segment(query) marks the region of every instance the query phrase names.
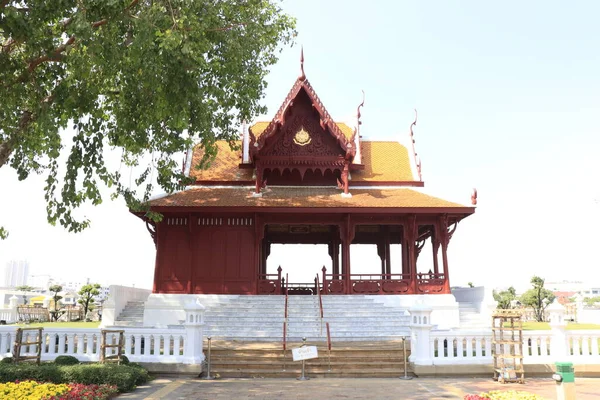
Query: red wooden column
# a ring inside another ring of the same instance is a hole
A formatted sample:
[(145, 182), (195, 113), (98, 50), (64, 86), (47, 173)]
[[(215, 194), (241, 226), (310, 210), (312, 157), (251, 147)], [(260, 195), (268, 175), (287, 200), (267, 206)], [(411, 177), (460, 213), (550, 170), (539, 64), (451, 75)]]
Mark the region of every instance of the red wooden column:
[(416, 215), (409, 215), (406, 222), (404, 232), (405, 230), (405, 238), (407, 250), (407, 260), (408, 268), (410, 275), (410, 285), (409, 294), (416, 294), (417, 292), (416, 247), (415, 243), (418, 235), (418, 225)]
[(336, 236), (338, 232), (334, 232), (330, 243), (328, 243), (328, 251), (330, 256), (332, 260), (332, 267), (331, 272), (333, 274), (339, 274), (339, 253), (340, 255), (339, 245), (340, 239)]
[(443, 215), (438, 219), (438, 224), (440, 228), (440, 241), (442, 249), (443, 272), (444, 274), (444, 288), (442, 293), (447, 294), (451, 293), (449, 282), (449, 273), (447, 251), (448, 246), (451, 238), (453, 234), (456, 229), (456, 223), (454, 226), (449, 232), (448, 219), (447, 215)]
[(344, 286), (346, 294), (352, 294), (351, 281), (350, 276), (351, 272), (350, 251), (350, 245), (354, 237), (354, 228), (351, 224), (350, 219), (350, 215), (347, 215), (345, 223), (340, 225), (340, 236), (342, 248), (342, 272), (344, 280)]
[(432, 246), (433, 258), (434, 274), (438, 275), (439, 271), (439, 266), (438, 257), (440, 244), (439, 235), (440, 237), (439, 228), (439, 224), (436, 224), (433, 235), (431, 236)]
[(161, 228), (161, 223), (151, 223), (154, 228), (153, 232), (148, 226), (148, 229), (154, 241), (156, 250), (155, 263), (154, 277), (152, 293), (160, 293), (160, 266), (162, 253), (161, 244), (164, 246), (164, 240), (159, 240), (160, 236), (164, 236), (163, 231)]

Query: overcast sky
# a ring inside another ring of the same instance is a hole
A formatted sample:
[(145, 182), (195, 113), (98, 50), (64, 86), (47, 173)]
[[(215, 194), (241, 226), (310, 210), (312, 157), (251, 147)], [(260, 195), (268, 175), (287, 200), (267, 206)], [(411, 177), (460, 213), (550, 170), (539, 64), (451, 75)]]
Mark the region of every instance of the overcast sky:
[[(593, 1), (516, 1), (494, 2), (468, 1), (341, 1), (298, 0), (284, 2), (284, 8), (298, 18), (298, 43), (304, 46), (306, 75), (334, 119), (353, 117), (363, 89), (366, 93), (362, 131), (369, 139), (398, 140), (407, 135), (415, 107), (419, 112), (415, 146), (422, 160), (427, 193), (468, 205), (472, 187), (479, 189), (479, 204), (476, 214), (461, 223), (450, 245), (449, 260), (452, 285), (473, 284), (526, 286), (534, 273), (551, 280), (581, 280), (600, 286), (600, 273), (597, 250), (600, 239), (599, 131), (600, 127), (600, 39), (600, 3)], [(10, 230), (10, 238), (0, 242), (0, 266), (13, 259), (28, 259), (32, 274), (151, 287), (156, 250), (143, 223), (128, 212), (121, 200), (81, 210), (92, 220), (92, 228), (75, 235), (46, 223), (42, 178), (34, 177), (19, 183), (13, 170), (0, 168), (0, 223)], [(264, 102), (274, 114), (299, 73), (299, 46), (285, 50), (268, 77), (269, 86)], [(304, 269), (305, 276), (313, 276), (328, 257), (289, 247), (274, 249), (269, 264)], [(354, 265), (376, 263), (376, 258), (358, 256)]]

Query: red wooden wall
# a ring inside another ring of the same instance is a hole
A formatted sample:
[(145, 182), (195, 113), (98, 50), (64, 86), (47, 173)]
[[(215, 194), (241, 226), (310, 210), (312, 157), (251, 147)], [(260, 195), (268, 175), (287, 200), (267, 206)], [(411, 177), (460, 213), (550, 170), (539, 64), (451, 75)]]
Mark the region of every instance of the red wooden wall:
[(192, 217), (191, 222), (187, 218), (175, 218), (165, 217), (157, 227), (157, 258), (155, 278), (155, 293), (199, 293), (222, 294), (255, 294), (257, 276), (254, 227), (249, 218), (212, 218)]

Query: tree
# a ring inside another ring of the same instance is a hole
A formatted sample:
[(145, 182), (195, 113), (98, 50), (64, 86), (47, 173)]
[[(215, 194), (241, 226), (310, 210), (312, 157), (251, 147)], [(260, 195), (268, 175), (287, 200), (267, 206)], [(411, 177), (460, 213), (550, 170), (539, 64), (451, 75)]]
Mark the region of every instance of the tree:
[(582, 300), (586, 303), (587, 306), (593, 306), (597, 303), (600, 303), (600, 296), (596, 296), (594, 297), (586, 297)]
[(22, 294), (23, 298), (23, 304), (25, 305), (27, 304), (27, 300), (26, 293), (27, 292), (33, 291), (34, 289), (32, 286), (24, 285), (20, 286), (17, 286), (15, 289), (24, 293)]
[(472, 282), (468, 282), (468, 287), (470, 288), (474, 288), (474, 284)]
[[(205, 155), (199, 167), (206, 166), (216, 154), (216, 139), (228, 140), (233, 147), (239, 124), (266, 111), (259, 103), (266, 86), (265, 77), (284, 45), (293, 43), (295, 20), (284, 13), (274, 0), (159, 0), (67, 1), (53, 2), (0, 0), (0, 168), (7, 165), (15, 169), (21, 181), (33, 172), (46, 174), (45, 195), (48, 221), (52, 224), (58, 222), (70, 231), (78, 232), (89, 225), (89, 220), (79, 218), (72, 212), (86, 201), (98, 206), (103, 200), (99, 190), (104, 186), (110, 188), (112, 198), (122, 196), (130, 208), (143, 212), (155, 181), (168, 193), (187, 183), (175, 157), (199, 141)], [(136, 169), (134, 188), (121, 181), (121, 168)], [(73, 131), (72, 144), (65, 142), (61, 134), (69, 126)], [(113, 166), (104, 159), (110, 151), (121, 159)], [(149, 218), (160, 220), (160, 215), (148, 213)], [(0, 227), (0, 236), (6, 237), (6, 230)]]
[(548, 289), (544, 288), (545, 281), (541, 277), (535, 276), (530, 280), (533, 288), (526, 291), (521, 297), (521, 303), (528, 307), (533, 308), (535, 317), (538, 322), (544, 322), (545, 311), (546, 307), (554, 301), (555, 295)]
[(514, 308), (512, 304), (516, 297), (516, 290), (512, 286), (507, 289), (508, 290), (497, 292), (494, 289), (493, 294), (494, 300), (498, 302), (497, 307), (499, 309), (509, 309)]
[(53, 293), (52, 300), (53, 298), (54, 304), (54, 309), (51, 313), (54, 321), (57, 321), (58, 319), (62, 314), (61, 310), (60, 312), (59, 302), (63, 297), (58, 294), (64, 289), (61, 285), (53, 285), (49, 287), (49, 291)]
[(80, 288), (78, 294), (80, 297), (77, 302), (82, 305), (84, 309), (84, 317), (88, 315), (86, 314), (93, 309), (93, 303), (94, 297), (100, 294), (100, 284), (86, 284)]

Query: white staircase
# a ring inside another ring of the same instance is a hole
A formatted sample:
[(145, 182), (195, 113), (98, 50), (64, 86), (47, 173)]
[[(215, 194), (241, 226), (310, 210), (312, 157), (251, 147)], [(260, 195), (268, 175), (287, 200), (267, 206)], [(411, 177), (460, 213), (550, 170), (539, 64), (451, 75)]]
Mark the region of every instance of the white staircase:
[(124, 309), (115, 320), (114, 326), (122, 327), (129, 326), (138, 327), (143, 325), (144, 301), (128, 301)]
[[(389, 340), (409, 335), (409, 318), (403, 309), (388, 307), (365, 296), (349, 295), (323, 296), (324, 318), (321, 322), (318, 296), (289, 296), (287, 335), (289, 341), (299, 341), (303, 336), (310, 340), (323, 340), (326, 336), (326, 322), (329, 322), (332, 341)], [(267, 340), (282, 340), (285, 309), (285, 296), (241, 296), (218, 305), (207, 306), (205, 313), (205, 335), (221, 339), (254, 341)]]
[[(305, 337), (309, 340), (323, 340), (327, 338), (326, 325), (328, 321), (332, 341), (360, 341), (371, 340), (382, 341), (398, 339), (402, 336), (410, 336), (409, 326), (410, 318), (403, 308), (386, 306), (374, 300), (374, 296), (348, 295), (331, 295), (322, 297), (324, 317), (321, 321), (318, 296), (304, 295), (293, 295), (288, 297), (288, 313), (287, 340), (296, 342)], [(261, 295), (247, 295), (233, 296), (199, 295), (201, 304), (205, 306), (205, 320), (204, 335), (223, 340), (258, 341), (281, 341), (283, 337), (283, 328), (285, 312), (285, 296)], [(144, 302), (128, 302), (126, 307), (116, 320), (114, 326), (142, 326), (144, 307)]]
[(476, 306), (471, 303), (461, 302), (459, 305), (459, 313), (460, 329), (473, 329), (486, 328), (490, 327), (491, 322), (484, 319), (485, 318), (481, 315)]

